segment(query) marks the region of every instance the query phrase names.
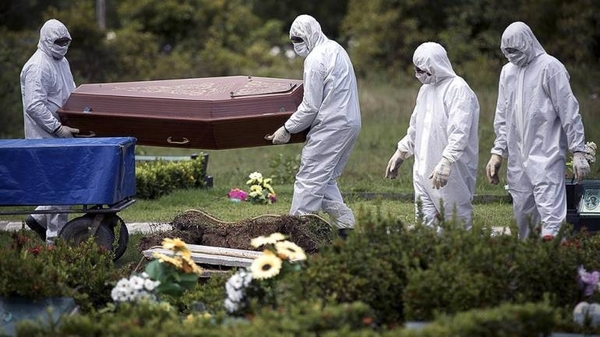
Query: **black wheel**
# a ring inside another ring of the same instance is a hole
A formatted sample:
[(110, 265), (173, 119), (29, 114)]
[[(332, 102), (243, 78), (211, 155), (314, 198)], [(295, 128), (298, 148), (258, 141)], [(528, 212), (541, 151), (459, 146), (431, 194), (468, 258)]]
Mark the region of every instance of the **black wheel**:
[(106, 215), (101, 224), (108, 226), (113, 232), (113, 236), (117, 237), (115, 233), (119, 232), (118, 233), (118, 240), (115, 248), (113, 245), (114, 251), (114, 261), (118, 260), (126, 251), (129, 239), (129, 235), (127, 227), (124, 221), (120, 217), (115, 214), (110, 215)]
[[(91, 234), (90, 233), (95, 215), (87, 214), (87, 215), (75, 218), (68, 222), (62, 229), (59, 234), (59, 237), (74, 245), (78, 245), (90, 238)], [(112, 247), (115, 237), (111, 227), (101, 222), (94, 236), (94, 240), (97, 245), (112, 251)]]

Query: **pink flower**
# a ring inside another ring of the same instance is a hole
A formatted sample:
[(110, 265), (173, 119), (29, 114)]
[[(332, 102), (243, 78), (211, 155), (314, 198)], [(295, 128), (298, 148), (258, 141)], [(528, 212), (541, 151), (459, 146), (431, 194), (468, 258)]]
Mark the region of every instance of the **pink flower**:
[(228, 193), (228, 198), (235, 201), (235, 200), (244, 201), (246, 200), (248, 193), (238, 188), (233, 188), (235, 189), (231, 189)]
[(269, 193), (268, 195), (269, 203), (271, 203), (271, 204), (276, 202), (277, 200), (277, 198), (275, 194), (273, 193)]

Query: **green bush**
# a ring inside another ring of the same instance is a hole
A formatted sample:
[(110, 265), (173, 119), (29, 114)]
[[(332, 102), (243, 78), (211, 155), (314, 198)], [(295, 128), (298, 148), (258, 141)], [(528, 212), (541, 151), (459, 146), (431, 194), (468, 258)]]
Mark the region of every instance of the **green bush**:
[(206, 176), (206, 166), (204, 157), (201, 154), (197, 159), (181, 161), (171, 161), (161, 160), (136, 163), (136, 197), (142, 199), (155, 199), (168, 194), (177, 189), (202, 188), (206, 186), (205, 178)]
[(374, 309), (376, 321), (386, 323), (399, 322), (402, 318), (402, 295), (406, 282), (406, 270), (402, 257), (403, 245), (409, 235), (404, 227), (400, 222), (380, 217), (373, 220), (367, 219), (368, 215), (359, 220), (360, 225), (346, 241), (335, 240), (331, 246), (323, 248), (319, 255), (311, 258), (304, 277), (300, 280), (303, 284), (304, 294), (299, 296), (314, 296), (318, 298), (332, 298), (339, 303), (364, 302)]
[(92, 240), (87, 241), (76, 247), (72, 247), (59, 239), (53, 247), (48, 247), (36, 238), (32, 238), (30, 231), (12, 232), (12, 237), (9, 247), (0, 250), (0, 297), (23, 297), (33, 299), (52, 297), (74, 297), (81, 310), (87, 312), (105, 305), (110, 299), (111, 281), (116, 281), (125, 272), (114, 267), (111, 252), (98, 247)]
[(405, 330), (394, 336), (409, 337), (423, 337), (456, 336), (483, 337), (506, 336), (549, 336), (553, 331), (556, 325), (555, 310), (546, 303), (528, 303), (519, 305), (509, 304), (504, 304), (492, 309), (482, 310), (471, 310), (452, 316), (443, 316), (421, 330)]

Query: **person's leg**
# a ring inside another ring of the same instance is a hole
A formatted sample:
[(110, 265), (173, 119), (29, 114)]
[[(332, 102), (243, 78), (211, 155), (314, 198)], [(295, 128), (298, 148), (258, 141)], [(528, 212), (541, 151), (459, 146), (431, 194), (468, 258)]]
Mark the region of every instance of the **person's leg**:
[(426, 187), (417, 179), (415, 179), (413, 184), (414, 188), (415, 198), (415, 220), (418, 225), (420, 223), (429, 227), (437, 227), (439, 214), (434, 200), (430, 196), (427, 191)]
[[(46, 218), (45, 214), (31, 214), (26, 218), (25, 223), (30, 229), (36, 232), (42, 241), (46, 241), (46, 233), (47, 227), (46, 222)], [(48, 206), (40, 206), (35, 208), (36, 211), (46, 211), (48, 208)]]
[[(68, 213), (54, 213), (54, 211), (61, 211), (68, 210), (72, 207), (67, 205), (65, 206), (40, 206), (36, 208), (36, 211), (48, 211), (48, 213), (42, 214), (32, 214), (26, 221), (29, 227), (33, 226), (38, 229), (33, 228), (43, 240), (52, 244), (59, 233), (68, 221)], [(36, 221), (31, 223), (30, 218), (34, 219)], [(39, 228), (43, 228), (43, 231)]]
[(335, 226), (336, 226), (340, 229), (349, 228), (353, 228), (355, 224), (355, 218), (352, 211), (344, 202), (336, 181), (330, 181), (327, 185), (322, 203), (323, 211), (331, 217)]
[(519, 238), (523, 240), (529, 236), (531, 226), (537, 226), (539, 220), (539, 216), (537, 211), (534, 197), (532, 192), (520, 192), (511, 190), (510, 193), (512, 197), (513, 212), (519, 231)]
[(542, 226), (541, 231), (541, 236), (543, 237), (552, 238), (556, 236), (566, 218), (567, 209), (566, 202), (566, 192), (564, 184), (547, 183), (549, 184), (538, 185), (534, 189), (534, 195)]

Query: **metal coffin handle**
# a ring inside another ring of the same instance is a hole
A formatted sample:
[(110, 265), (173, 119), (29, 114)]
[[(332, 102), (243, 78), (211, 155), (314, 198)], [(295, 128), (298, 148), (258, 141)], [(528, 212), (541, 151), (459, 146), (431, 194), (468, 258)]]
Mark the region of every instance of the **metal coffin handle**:
[(182, 145), (188, 144), (190, 142), (187, 138), (183, 137), (181, 138), (184, 140), (178, 141), (173, 140), (173, 137), (169, 136), (167, 139), (167, 143), (171, 144)]

